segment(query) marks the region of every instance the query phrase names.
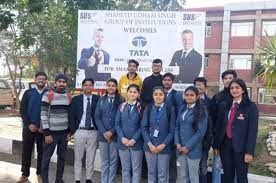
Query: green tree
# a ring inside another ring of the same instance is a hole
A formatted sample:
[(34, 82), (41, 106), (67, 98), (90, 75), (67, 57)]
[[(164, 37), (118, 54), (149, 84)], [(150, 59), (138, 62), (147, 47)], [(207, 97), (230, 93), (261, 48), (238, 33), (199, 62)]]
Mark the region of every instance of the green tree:
[(276, 37), (274, 36), (269, 36), (266, 32), (266, 36), (265, 37), (260, 43), (259, 50), (260, 48), (260, 58), (257, 62), (255, 69), (255, 72), (256, 76), (261, 78), (264, 79), (266, 85), (269, 90), (275, 85), (276, 81)]

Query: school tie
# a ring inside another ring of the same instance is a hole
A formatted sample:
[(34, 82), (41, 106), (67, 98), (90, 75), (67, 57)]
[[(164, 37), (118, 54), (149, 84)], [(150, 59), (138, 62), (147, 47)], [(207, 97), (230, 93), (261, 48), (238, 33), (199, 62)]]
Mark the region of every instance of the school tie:
[(111, 110), (112, 109), (114, 97), (108, 97), (109, 101), (108, 105), (109, 103), (109, 110)]
[(234, 120), (235, 115), (237, 111), (238, 107), (239, 104), (236, 102), (235, 101), (234, 105), (230, 110), (230, 114), (227, 125), (226, 134), (229, 140), (230, 139), (232, 138), (232, 127)]
[(87, 129), (91, 128), (91, 118), (92, 120), (91, 114), (91, 110), (90, 99), (91, 98), (87, 97), (87, 104), (86, 111), (85, 126), (86, 130)]
[(133, 108), (134, 104), (129, 104), (129, 113), (131, 113)]

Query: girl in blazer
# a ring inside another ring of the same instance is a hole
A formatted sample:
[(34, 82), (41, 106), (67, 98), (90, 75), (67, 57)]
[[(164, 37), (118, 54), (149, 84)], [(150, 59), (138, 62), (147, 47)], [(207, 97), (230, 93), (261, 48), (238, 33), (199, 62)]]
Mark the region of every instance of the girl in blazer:
[(248, 165), (253, 159), (254, 151), (256, 143), (258, 127), (258, 119), (259, 117), (258, 110), (255, 104), (249, 99), (246, 85), (244, 81), (237, 78), (232, 81), (229, 86), (231, 99), (221, 104), (216, 127), (218, 133), (215, 135), (213, 147), (216, 154), (220, 153), (222, 159), (222, 163), (224, 172), (224, 183), (234, 183), (235, 172), (236, 174), (238, 183), (247, 183), (248, 181), (247, 175), (248, 171)]
[(101, 160), (101, 183), (114, 183), (117, 171), (118, 159), (118, 155), (116, 145), (116, 140), (115, 119), (118, 107), (123, 101), (122, 97), (119, 94), (117, 88), (118, 84), (116, 80), (110, 77), (106, 84), (106, 94), (102, 97), (100, 99), (97, 104), (95, 116), (96, 122), (98, 129), (98, 136), (100, 152)]
[(141, 126), (140, 122), (141, 116), (141, 106), (139, 100), (138, 102), (138, 97), (140, 93), (140, 87), (136, 84), (130, 84), (127, 89), (127, 96), (128, 100), (120, 105), (117, 113), (115, 122), (116, 126), (116, 131), (118, 135), (117, 142), (122, 168), (122, 183), (140, 183), (141, 181), (142, 162), (143, 156), (143, 144)]
[(183, 97), (186, 105), (182, 106), (179, 111), (176, 124), (175, 135), (175, 142), (177, 149), (177, 153), (180, 164), (180, 181), (186, 183), (190, 182), (191, 183), (199, 183), (199, 165), (202, 154), (202, 144), (205, 134), (207, 127), (207, 119), (208, 117), (206, 109), (201, 103), (199, 98), (198, 89), (194, 86), (189, 86), (184, 92)]
[(148, 183), (166, 183), (168, 176), (170, 155), (172, 148), (173, 137), (175, 125), (175, 115), (174, 108), (165, 103), (165, 93), (163, 87), (158, 86), (153, 89), (153, 95), (154, 103), (147, 105), (143, 113), (142, 124), (142, 132), (144, 140), (144, 147), (145, 153), (148, 169)]

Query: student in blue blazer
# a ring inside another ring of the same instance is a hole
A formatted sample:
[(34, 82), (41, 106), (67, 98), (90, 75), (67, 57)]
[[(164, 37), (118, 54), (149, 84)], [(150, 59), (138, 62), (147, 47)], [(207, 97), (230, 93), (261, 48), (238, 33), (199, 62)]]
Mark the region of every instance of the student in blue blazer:
[(207, 127), (207, 117), (208, 117), (206, 109), (201, 103), (199, 98), (198, 89), (194, 86), (189, 86), (183, 94), (184, 100), (187, 105), (182, 107), (179, 111), (176, 124), (175, 135), (175, 142), (177, 149), (177, 153), (180, 157), (178, 159), (180, 163), (180, 181), (182, 182), (199, 183), (199, 165), (202, 154), (202, 144), (203, 140)]
[(173, 137), (175, 125), (175, 113), (173, 107), (165, 103), (165, 92), (162, 86), (158, 86), (153, 89), (153, 95), (154, 103), (147, 105), (143, 113), (142, 124), (142, 131), (144, 142), (144, 147), (145, 153), (148, 169), (148, 183), (166, 183), (168, 178), (168, 174), (169, 166), (170, 155), (172, 148)]
[(258, 110), (255, 104), (250, 100), (248, 96), (247, 87), (244, 81), (237, 78), (232, 81), (229, 86), (231, 99), (221, 104), (218, 119), (222, 123), (217, 123), (216, 128), (218, 133), (216, 133), (213, 146), (214, 148), (214, 152), (221, 155), (223, 168), (224, 172), (224, 183), (234, 183), (235, 172), (236, 174), (238, 183), (247, 183), (248, 181), (247, 175), (248, 171), (248, 165), (253, 159), (255, 148), (257, 136), (258, 128), (258, 121), (259, 115)]
[(101, 160), (101, 183), (114, 183), (117, 171), (118, 161), (118, 154), (116, 144), (116, 140), (115, 119), (118, 107), (123, 101), (122, 97), (119, 94), (117, 88), (118, 84), (116, 79), (110, 78), (106, 83), (106, 94), (101, 98), (97, 104), (96, 111), (95, 119), (96, 117), (96, 122), (98, 129), (98, 136), (100, 152)]
[[(165, 92), (166, 95), (165, 102), (166, 103), (173, 106), (175, 110), (175, 116), (177, 116), (178, 112), (179, 107), (180, 109), (181, 104), (183, 104), (182, 95), (176, 91), (173, 87), (174, 78), (175, 78), (173, 74), (168, 72), (169, 73), (165, 73), (162, 78), (162, 82)], [(175, 146), (172, 146), (172, 152), (170, 156), (169, 173), (169, 183), (176, 183), (177, 175), (177, 171), (176, 154), (176, 150)], [(174, 144), (174, 140), (172, 143)]]
[(122, 183), (140, 183), (141, 181), (142, 162), (143, 156), (143, 145), (141, 125), (141, 107), (140, 103), (138, 99), (140, 92), (140, 87), (136, 84), (130, 84), (127, 89), (127, 96), (128, 100), (120, 105), (116, 116), (116, 120), (115, 122), (117, 135), (118, 133), (117, 142), (122, 168)]

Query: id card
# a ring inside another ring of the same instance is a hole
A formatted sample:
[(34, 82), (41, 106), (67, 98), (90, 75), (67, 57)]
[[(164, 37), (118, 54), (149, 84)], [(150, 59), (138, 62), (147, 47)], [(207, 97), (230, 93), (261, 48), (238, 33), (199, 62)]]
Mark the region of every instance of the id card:
[(153, 137), (158, 137), (159, 131), (160, 130), (155, 129), (154, 132)]

